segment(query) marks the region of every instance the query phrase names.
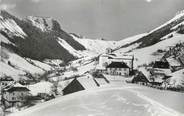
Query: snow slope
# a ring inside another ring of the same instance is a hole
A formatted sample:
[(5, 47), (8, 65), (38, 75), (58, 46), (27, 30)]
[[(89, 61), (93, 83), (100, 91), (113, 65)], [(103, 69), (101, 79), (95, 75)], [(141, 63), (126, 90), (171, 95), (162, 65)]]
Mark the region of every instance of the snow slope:
[(0, 42), (3, 42), (8, 44), (12, 44), (12, 42), (11, 42), (1, 34), (0, 35)]
[(176, 85), (179, 86), (184, 86), (184, 69), (177, 71), (173, 73), (172, 72), (172, 76), (170, 82), (171, 85), (176, 86)]
[(2, 17), (0, 17), (0, 30), (2, 30), (10, 34), (10, 35), (17, 36), (24, 38), (24, 36), (27, 36), (24, 32), (17, 24), (14, 20), (10, 19), (6, 19)]
[(52, 23), (53, 19), (48, 17), (47, 18), (45, 17), (40, 17), (28, 16), (26, 19), (26, 20), (31, 22), (33, 26), (34, 26), (42, 30), (42, 31), (46, 31), (51, 30), (53, 26), (53, 21)]
[(73, 35), (71, 35), (73, 38), (84, 46), (85, 46), (86, 49), (97, 53), (101, 53), (105, 52), (106, 48), (110, 48), (108, 47), (112, 48), (115, 48), (117, 43), (117, 41), (109, 41), (94, 39), (96, 40), (92, 39), (84, 38), (79, 38)]
[[(173, 21), (177, 21), (179, 19), (184, 17), (184, 11), (180, 11), (180, 13), (176, 14), (176, 16), (167, 22), (160, 26), (149, 32), (150, 33), (151, 33), (159, 29), (160, 29), (165, 26), (173, 22)], [(180, 25), (179, 23), (178, 25)], [(175, 25), (175, 27), (176, 27), (176, 26)]]
[(22, 57), (12, 52), (11, 52), (5, 48), (1, 47), (1, 51), (0, 56), (1, 54), (0, 68), (1, 68), (0, 72), (0, 76), (4, 76), (5, 75), (13, 77), (16, 81), (17, 80), (22, 76), (26, 74), (27, 72), (33, 74), (33, 75), (42, 74), (46, 71), (48, 71), (52, 69), (52, 67), (39, 61), (29, 59), (29, 60)]
[[(36, 105), (23, 111), (18, 112), (10, 115), (11, 116), (49, 116), (54, 114), (54, 116), (62, 116), (60, 115), (69, 116), (113, 116), (111, 115), (119, 116), (123, 116), (121, 115), (128, 116), (182, 116), (183, 112), (178, 109), (180, 108), (176, 108), (174, 109), (170, 106), (174, 101), (175, 99), (180, 97), (180, 101), (181, 101), (184, 94), (180, 93), (176, 93), (174, 94), (176, 95), (169, 99), (167, 103), (163, 103), (162, 101), (159, 101), (159, 99), (155, 100), (154, 97), (150, 97), (154, 92), (154, 95), (161, 99), (165, 98), (166, 97), (162, 95), (165, 93), (169, 95), (174, 93), (166, 91), (158, 92), (160, 90), (156, 90), (157, 92), (151, 88), (147, 88), (143, 86), (142, 87), (135, 85), (124, 85), (120, 84), (118, 85), (113, 85), (105, 86), (97, 89), (86, 90), (68, 95), (60, 97), (50, 101)], [(182, 107), (184, 104), (183, 102), (175, 101), (176, 103), (181, 104), (183, 104), (179, 106)], [(145, 90), (142, 93), (141, 90)]]
[[(156, 51), (160, 50), (164, 50), (162, 51), (166, 50), (167, 52), (171, 46), (175, 46), (177, 43), (184, 42), (184, 35), (180, 34), (173, 34), (175, 35), (171, 38), (169, 38), (159, 42), (158, 43), (151, 46), (139, 49), (136, 49), (131, 52), (127, 53), (128, 54), (134, 54), (135, 60), (135, 65), (136, 67), (144, 64), (148, 64), (154, 61), (159, 60), (161, 59), (164, 54), (165, 53), (159, 53)], [(115, 53), (120, 54), (124, 54), (124, 53), (129, 51), (131, 47), (132, 46), (130, 46), (126, 48), (122, 48), (116, 51), (115, 52)], [(132, 45), (133, 47), (136, 45)]]
[(68, 53), (70, 53), (76, 57), (78, 57), (79, 58), (83, 56), (81, 52), (82, 51), (78, 51), (76, 50), (64, 40), (60, 38), (58, 38), (58, 43), (64, 48), (70, 52)]

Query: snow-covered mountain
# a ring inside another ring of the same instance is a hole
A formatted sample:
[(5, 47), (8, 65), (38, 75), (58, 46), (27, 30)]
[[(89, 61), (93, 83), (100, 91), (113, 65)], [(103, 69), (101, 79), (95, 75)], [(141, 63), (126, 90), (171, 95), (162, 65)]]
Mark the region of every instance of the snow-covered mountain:
[[(80, 58), (82, 60), (75, 60), (78, 61), (83, 61), (96, 58), (100, 54), (105, 52), (106, 48), (113, 48), (114, 53), (121, 54), (129, 54), (134, 55), (135, 59), (135, 67), (136, 67), (153, 62), (153, 61), (161, 59), (171, 47), (179, 43), (184, 42), (184, 13), (177, 14), (174, 18), (170, 20), (161, 26), (147, 33), (142, 34), (131, 37), (118, 41), (109, 41), (98, 39), (90, 39), (83, 37), (78, 36), (75, 34), (69, 34), (61, 29), (59, 23), (55, 20), (49, 17), (39, 17), (29, 16), (24, 19), (21, 19), (14, 16), (5, 11), (1, 11), (0, 17), (1, 49), (1, 67), (7, 67), (7, 71), (11, 68), (21, 71), (26, 72), (35, 73), (37, 72), (26, 71), (33, 68), (26, 69), (26, 66), (31, 64), (25, 60), (28, 64), (21, 68), (21, 66), (14, 60), (17, 56), (22, 60), (29, 59), (32, 61), (36, 61), (37, 65), (41, 63), (46, 59), (60, 60), (66, 62), (76, 59)], [(8, 61), (14, 65), (19, 68), (11, 67), (8, 63)], [(45, 68), (43, 67), (39, 69), (41, 73), (41, 70)], [(1, 73), (5, 73), (6, 71), (2, 71)], [(20, 71), (19, 75), (23, 73)], [(37, 69), (40, 66), (36, 66)]]
[[(28, 17), (24, 19), (20, 19), (12, 15), (5, 11), (1, 11), (0, 16), (0, 30), (1, 34), (7, 38), (10, 41), (15, 44), (14, 48), (10, 48), (12, 49), (18, 54), (25, 57), (31, 58), (36, 60), (40, 60), (40, 61), (48, 58), (51, 59), (60, 59), (66, 62), (67, 62), (76, 58), (78, 58), (77, 57), (70, 53), (68, 51), (64, 46), (60, 45), (58, 38), (62, 39), (62, 40), (67, 42), (70, 46), (76, 50), (85, 50), (85, 47), (76, 41), (66, 32), (61, 29), (59, 23), (55, 20), (51, 18), (34, 17), (32, 16)], [(10, 45), (6, 43), (5, 42), (2, 46), (10, 47)]]

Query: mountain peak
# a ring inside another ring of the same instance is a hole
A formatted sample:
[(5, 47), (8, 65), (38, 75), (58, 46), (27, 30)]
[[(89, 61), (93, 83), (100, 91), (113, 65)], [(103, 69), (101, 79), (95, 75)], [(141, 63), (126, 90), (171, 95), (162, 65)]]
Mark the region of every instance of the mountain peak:
[(9, 18), (14, 18), (14, 16), (9, 13), (5, 10), (0, 10), (0, 13), (1, 19), (2, 17), (6, 19)]
[(25, 20), (29, 22), (36, 27), (42, 30), (43, 31), (48, 31), (52, 30), (54, 25), (54, 21), (51, 17), (47, 17), (35, 16), (28, 16), (28, 18), (27, 16)]

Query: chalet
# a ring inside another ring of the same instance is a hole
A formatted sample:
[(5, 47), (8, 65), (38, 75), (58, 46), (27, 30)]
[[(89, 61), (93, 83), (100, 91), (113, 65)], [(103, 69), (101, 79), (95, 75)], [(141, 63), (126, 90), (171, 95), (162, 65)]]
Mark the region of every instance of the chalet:
[[(134, 56), (130, 55), (119, 55), (112, 53), (113, 50), (109, 48), (108, 49), (107, 47), (106, 52), (105, 54), (101, 54), (99, 57), (98, 66), (97, 64), (96, 70), (100, 71), (99, 72), (111, 74), (113, 73), (113, 75), (129, 75), (131, 71), (132, 73), (133, 71), (133, 66)], [(116, 66), (117, 64), (117, 66), (111, 68), (108, 66), (114, 65), (114, 62)], [(126, 67), (126, 68), (122, 68), (125, 70), (120, 70), (122, 69), (121, 66), (123, 65), (127, 65), (122, 67)], [(121, 65), (120, 68), (116, 67), (120, 65)], [(128, 66), (128, 69), (125, 69), (127, 68)], [(118, 68), (119, 70), (116, 69)]]
[(141, 72), (138, 72), (134, 77), (132, 80), (132, 83), (139, 83), (145, 85), (146, 85), (150, 82), (149, 81), (145, 75)]
[(90, 89), (100, 86), (97, 84), (100, 84), (91, 77), (85, 78), (87, 77), (79, 77), (81, 78), (76, 78), (71, 81), (67, 84), (64, 84), (65, 88), (64, 86), (63, 93), (63, 95), (65, 95), (76, 92), (88, 89)]
[(180, 63), (180, 61), (173, 58), (168, 58), (166, 59), (170, 66), (170, 69), (174, 72), (183, 68), (182, 63)]
[(107, 74), (114, 75), (121, 75), (128, 76), (130, 73), (130, 69), (127, 65), (126, 63), (122, 62), (113, 62), (106, 67), (107, 71)]
[(29, 94), (29, 89), (27, 89), (27, 88), (23, 86), (18, 83), (14, 85), (14, 86), (7, 89), (4, 89), (3, 93), (3, 97), (4, 101), (8, 103), (8, 104), (12, 106), (17, 105), (23, 103), (26, 99), (26, 98)]
[(166, 61), (156, 61), (154, 64), (152, 69), (150, 73), (151, 73), (151, 78), (152, 82), (161, 82), (159, 83), (163, 82), (163, 78), (166, 76), (169, 76), (171, 73), (170, 66), (168, 62)]
[(1, 78), (0, 79), (0, 87), (2, 87), (2, 88), (7, 86), (13, 83), (14, 82), (13, 78), (9, 77), (10, 76), (6, 76)]
[(97, 69), (102, 70), (106, 70), (106, 66), (113, 62), (124, 62), (130, 69), (130, 71), (133, 71), (133, 66), (134, 56), (128, 55), (118, 56), (115, 54), (111, 54), (113, 53), (109, 54), (103, 54), (99, 56), (99, 64), (97, 65)]

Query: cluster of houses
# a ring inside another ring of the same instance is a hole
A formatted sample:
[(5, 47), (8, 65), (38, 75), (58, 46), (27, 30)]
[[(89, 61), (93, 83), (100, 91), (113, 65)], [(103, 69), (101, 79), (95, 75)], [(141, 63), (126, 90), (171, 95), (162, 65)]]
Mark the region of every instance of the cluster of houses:
[[(169, 60), (165, 59), (167, 60), (156, 61), (153, 63), (151, 67), (146, 67), (144, 71), (144, 68), (141, 70), (137, 72), (136, 71), (136, 75), (134, 75), (134, 77), (132, 81), (134, 83), (138, 83), (144, 85), (149, 85), (153, 87), (163, 88), (168, 89), (166, 88), (171, 87), (173, 86), (169, 84), (170, 78), (171, 80), (173, 69), (172, 64)], [(178, 65), (178, 67), (183, 68), (182, 66)]]
[[(11, 77), (5, 76), (7, 77), (4, 77), (0, 78), (1, 90), (1, 104), (2, 104), (7, 108), (11, 107), (15, 107), (19, 108), (23, 106), (29, 105), (31, 105), (27, 103), (32, 103), (36, 101), (34, 100), (43, 100), (39, 98), (45, 98), (49, 100), (50, 96), (51, 98), (53, 94), (52, 95), (48, 94), (49, 93), (45, 91), (45, 93), (41, 90), (40, 89), (49, 89), (48, 87), (36, 88), (32, 89), (30, 84), (28, 87), (27, 85), (25, 86), (19, 83), (14, 81)], [(105, 77), (96, 78), (89, 74), (82, 77), (77, 77), (62, 81), (59, 81), (57, 86), (56, 88), (57, 90), (60, 85), (62, 88), (61, 93), (62, 91), (62, 95), (66, 95), (72, 93), (83, 90), (90, 89), (104, 85), (109, 83)], [(43, 83), (51, 83), (49, 82), (40, 82)], [(39, 93), (35, 90), (39, 90), (38, 89), (40, 90)], [(36, 91), (32, 93), (32, 90), (34, 90)], [(32, 94), (36, 92), (36, 94), (34, 95)], [(49, 88), (52, 89), (52, 88), (53, 87)], [(37, 85), (36, 87), (38, 87)]]
[(96, 68), (96, 70), (98, 70), (100, 72), (111, 75), (128, 76), (133, 72), (133, 68), (134, 56), (129, 55), (125, 55), (123, 56), (117, 55), (112, 53), (112, 49), (108, 48), (110, 49), (107, 49), (106, 53), (99, 56), (99, 61), (97, 62), (99, 62)]

